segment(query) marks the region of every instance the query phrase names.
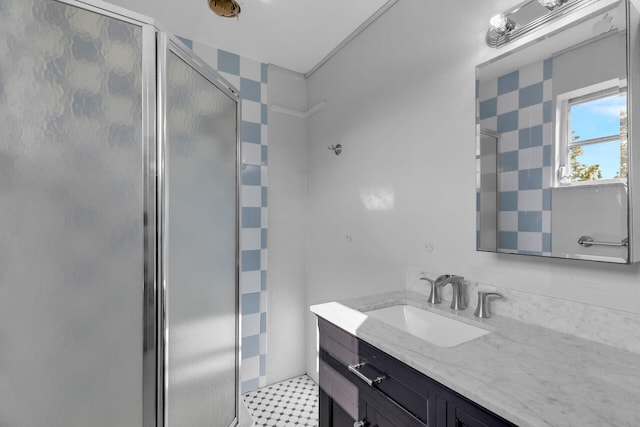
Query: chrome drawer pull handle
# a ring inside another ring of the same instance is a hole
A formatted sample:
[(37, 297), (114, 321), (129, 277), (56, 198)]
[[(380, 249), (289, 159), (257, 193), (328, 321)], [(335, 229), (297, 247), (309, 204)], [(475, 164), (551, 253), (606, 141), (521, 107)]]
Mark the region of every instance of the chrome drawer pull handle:
[(358, 421), (353, 424), (354, 427), (366, 427), (367, 424), (366, 423), (363, 419), (362, 421)]
[(359, 378), (370, 386), (372, 386), (379, 383), (387, 377), (383, 375), (377, 377), (373, 380), (364, 375), (360, 370), (361, 367), (365, 365), (365, 363), (361, 363), (353, 365), (348, 365), (348, 370), (353, 373)]

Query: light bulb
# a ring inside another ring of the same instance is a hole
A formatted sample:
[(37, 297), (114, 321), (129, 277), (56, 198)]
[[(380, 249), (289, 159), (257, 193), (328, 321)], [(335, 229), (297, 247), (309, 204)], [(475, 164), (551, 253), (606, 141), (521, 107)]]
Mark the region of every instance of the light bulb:
[(567, 1), (568, 0), (538, 0), (538, 3), (543, 6), (550, 10), (551, 10), (561, 5)]
[(507, 23), (507, 18), (503, 15), (505, 14), (498, 14), (490, 18), (490, 24), (492, 28), (498, 31), (503, 31), (506, 29)]
[(498, 34), (502, 36), (506, 34), (515, 28), (515, 23), (511, 20), (507, 18), (504, 14), (497, 14), (490, 19), (490, 24), (491, 28)]

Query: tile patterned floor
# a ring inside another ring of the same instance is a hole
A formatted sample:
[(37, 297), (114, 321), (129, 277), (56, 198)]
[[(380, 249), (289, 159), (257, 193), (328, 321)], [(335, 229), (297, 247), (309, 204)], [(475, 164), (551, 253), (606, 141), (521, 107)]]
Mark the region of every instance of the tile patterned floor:
[(318, 386), (308, 376), (304, 375), (245, 394), (243, 399), (255, 422), (254, 427), (288, 427), (292, 426), (313, 427), (318, 427)]

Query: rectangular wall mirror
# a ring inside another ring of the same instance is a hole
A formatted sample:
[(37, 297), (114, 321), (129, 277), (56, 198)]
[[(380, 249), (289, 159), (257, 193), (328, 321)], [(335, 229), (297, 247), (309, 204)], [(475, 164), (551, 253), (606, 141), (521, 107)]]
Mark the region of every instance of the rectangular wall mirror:
[(633, 120), (631, 106), (638, 90), (638, 13), (630, 1), (602, 1), (562, 19), (568, 24), (556, 26), (534, 40), (512, 49), (498, 47), (495, 58), (476, 67), (477, 239), (477, 250), (482, 251), (623, 263), (636, 262), (634, 241), (633, 190), (640, 188), (634, 181), (634, 152), (631, 139)]

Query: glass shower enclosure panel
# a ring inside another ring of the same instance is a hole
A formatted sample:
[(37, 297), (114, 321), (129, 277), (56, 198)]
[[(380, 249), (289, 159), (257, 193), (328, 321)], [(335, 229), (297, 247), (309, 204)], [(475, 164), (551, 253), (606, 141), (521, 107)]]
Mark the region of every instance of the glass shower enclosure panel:
[(52, 0), (0, 0), (0, 426), (142, 426), (142, 383), (143, 285), (145, 278), (144, 222), (143, 85), (143, 26), (113, 14), (100, 13)]
[(239, 96), (189, 50), (156, 29), (151, 19), (93, 0), (0, 0), (0, 426), (137, 426), (162, 427), (191, 426), (229, 426), (237, 423), (239, 350), (238, 257), (238, 138)]
[(238, 187), (237, 159), (238, 99), (218, 83), (205, 69), (177, 44), (170, 42), (166, 51), (166, 95), (164, 156), (165, 202), (164, 208), (165, 234), (164, 256), (167, 341), (166, 345), (165, 414), (168, 426), (217, 426), (226, 427), (235, 423), (238, 405), (238, 335), (237, 202)]

